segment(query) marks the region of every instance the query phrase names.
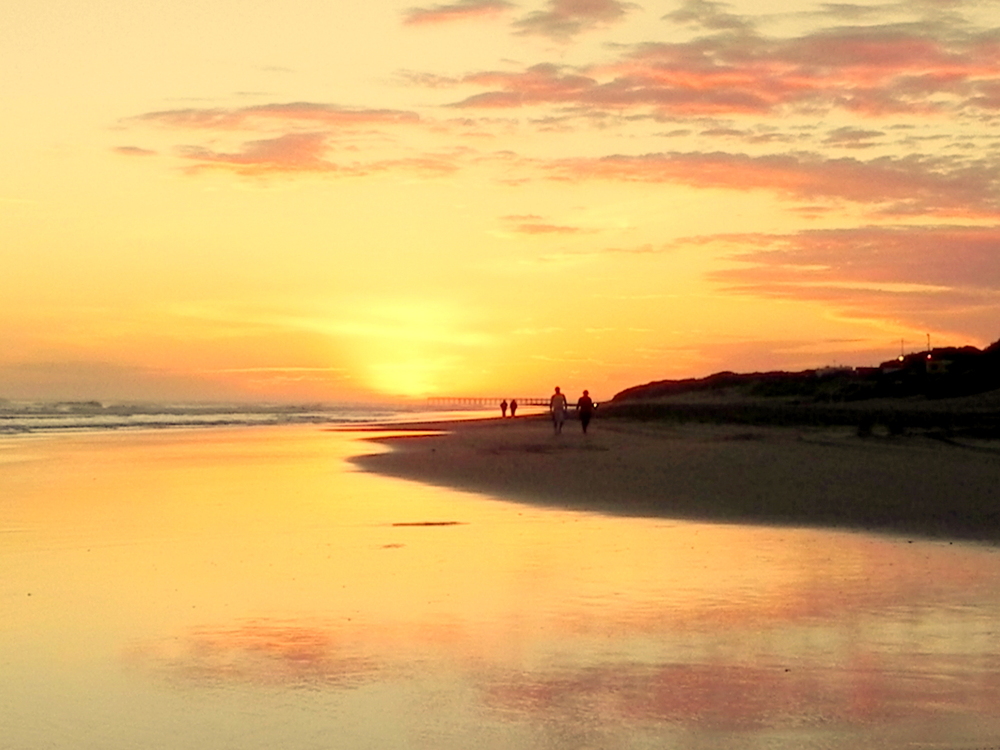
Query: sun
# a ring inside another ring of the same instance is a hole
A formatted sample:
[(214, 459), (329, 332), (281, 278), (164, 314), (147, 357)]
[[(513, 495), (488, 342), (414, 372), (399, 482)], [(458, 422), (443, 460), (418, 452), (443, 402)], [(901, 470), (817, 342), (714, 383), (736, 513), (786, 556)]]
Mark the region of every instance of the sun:
[(454, 356), (415, 356), (368, 364), (367, 385), (374, 391), (387, 396), (402, 396), (410, 398), (443, 395), (449, 385), (453, 387), (453, 380), (450, 376), (456, 365)]

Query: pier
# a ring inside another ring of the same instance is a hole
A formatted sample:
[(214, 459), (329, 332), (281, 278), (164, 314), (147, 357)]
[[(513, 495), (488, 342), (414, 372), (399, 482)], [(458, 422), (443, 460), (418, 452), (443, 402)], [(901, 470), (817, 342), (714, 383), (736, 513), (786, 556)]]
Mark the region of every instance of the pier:
[(548, 406), (550, 402), (550, 397), (519, 397), (509, 398), (502, 396), (498, 397), (431, 397), (427, 399), (429, 405), (437, 407), (446, 407), (450, 406), (463, 407), (499, 407), (500, 403), (505, 400), (509, 403), (513, 400), (517, 401), (518, 406)]

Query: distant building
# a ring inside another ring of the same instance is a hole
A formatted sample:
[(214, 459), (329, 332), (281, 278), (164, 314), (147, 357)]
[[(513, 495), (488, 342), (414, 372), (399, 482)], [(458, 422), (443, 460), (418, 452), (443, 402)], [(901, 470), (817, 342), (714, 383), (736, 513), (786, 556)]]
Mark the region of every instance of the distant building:
[(853, 368), (846, 366), (825, 366), (815, 370), (815, 375), (820, 378), (829, 377), (837, 375), (853, 374)]
[(968, 346), (964, 347), (944, 347), (903, 355), (879, 364), (879, 387), (885, 395), (906, 395), (923, 394), (939, 397), (972, 393), (988, 387), (983, 365), (988, 358), (977, 347)]

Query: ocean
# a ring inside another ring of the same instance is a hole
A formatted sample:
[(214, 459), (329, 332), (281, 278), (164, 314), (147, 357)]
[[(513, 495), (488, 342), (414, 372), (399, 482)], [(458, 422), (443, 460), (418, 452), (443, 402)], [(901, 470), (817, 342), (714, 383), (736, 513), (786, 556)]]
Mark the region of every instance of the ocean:
[(499, 409), (463, 409), (445, 410), (430, 407), (420, 402), (396, 403), (288, 404), (252, 403), (123, 403), (92, 401), (12, 401), (0, 399), (0, 434), (8, 434), (65, 431), (189, 428), (204, 427), (273, 426), (303, 424), (326, 425), (370, 423), (383, 424), (405, 421), (447, 420), (498, 415)]

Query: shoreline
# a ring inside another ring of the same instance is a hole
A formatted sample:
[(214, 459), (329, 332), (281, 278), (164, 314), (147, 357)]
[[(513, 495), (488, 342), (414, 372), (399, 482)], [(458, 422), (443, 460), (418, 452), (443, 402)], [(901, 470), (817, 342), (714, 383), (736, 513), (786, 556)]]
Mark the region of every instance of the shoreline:
[(590, 434), (582, 435), (578, 421), (569, 419), (561, 436), (553, 435), (550, 421), (542, 415), (513, 419), (490, 418), (455, 422), (417, 422), (401, 425), (342, 428), (350, 431), (433, 432), (429, 435), (378, 435), (369, 439), (392, 450), (350, 459), (363, 470), (431, 484), (489, 494), (520, 502), (612, 514), (730, 523), (842, 529), (939, 539), (1000, 543), (1000, 440), (943, 440), (927, 434), (860, 437), (854, 428), (839, 426), (773, 425), (635, 420), (617, 417), (594, 420)]

